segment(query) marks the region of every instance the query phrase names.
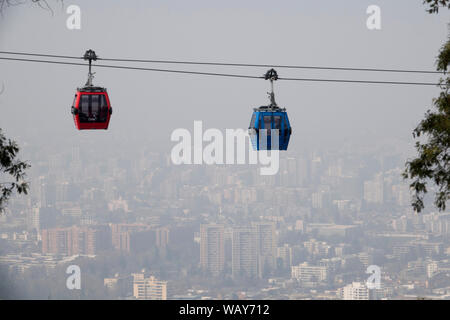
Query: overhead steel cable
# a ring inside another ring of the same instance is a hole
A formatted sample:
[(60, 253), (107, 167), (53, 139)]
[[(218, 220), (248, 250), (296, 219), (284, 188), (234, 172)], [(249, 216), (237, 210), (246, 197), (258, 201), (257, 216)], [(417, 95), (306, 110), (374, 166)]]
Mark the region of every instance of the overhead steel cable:
[[(259, 76), (238, 74), (224, 73), (206, 72), (183, 70), (166, 69), (137, 67), (118, 65), (107, 65), (95, 64), (94, 67), (104, 68), (121, 69), (147, 71), (160, 72), (209, 76), (231, 77), (238, 78), (261, 79), (265, 79), (265, 76)], [(284, 78), (280, 77), (278, 80), (311, 82), (325, 82), (348, 83), (371, 84), (409, 85), (424, 86), (436, 86), (440, 85), (439, 83), (425, 82), (390, 81), (366, 80), (342, 79), (307, 78)], [(83, 63), (57, 61), (45, 60), (18, 58), (0, 57), (0, 60), (28, 62), (64, 65), (85, 66), (87, 65)]]
[(52, 58), (69, 59), (83, 59), (83, 57), (81, 56), (77, 56), (57, 55), (52, 54), (32, 53), (18, 52), (4, 51), (0, 51), (0, 54), (15, 55), (29, 56), (40, 57)]
[(429, 86), (439, 86), (441, 83), (422, 82), (418, 82), (396, 81), (389, 81), (367, 80), (362, 80), (340, 79), (331, 79), (309, 78), (285, 78), (281, 77), (277, 80), (295, 81), (314, 82), (334, 82), (339, 83), (372, 84), (383, 84), (402, 85), (406, 85)]
[[(147, 71), (162, 72), (197, 75), (214, 76), (230, 77), (239, 78), (264, 79), (264, 76), (257, 76), (234, 74), (218, 73), (208, 72), (204, 72), (184, 70), (161, 69), (155, 68), (147, 68), (126, 66), (110, 65), (105, 65), (95, 64), (94, 67), (109, 68), (119, 69), (136, 70)], [(86, 64), (82, 63), (68, 62), (58, 61), (42, 60), (32, 59), (12, 58), (0, 57), (0, 60), (20, 61), (25, 62), (45, 63), (52, 64), (67, 65), (82, 66), (86, 67)]]
[(214, 62), (181, 61), (175, 60), (149, 60), (127, 59), (99, 58), (99, 60), (119, 62), (137, 62), (148, 63), (171, 64), (193, 65), (216, 66), (248, 67), (262, 67), (266, 68), (289, 69), (299, 69), (322, 70), (347, 71), (374, 72), (404, 73), (434, 74), (442, 74), (443, 72), (434, 71), (416, 70), (387, 69), (367, 68), (334, 67), (318, 66), (283, 65), (267, 64), (232, 63)]
[[(99, 57), (98, 60), (117, 62), (153, 63), (158, 64), (172, 64), (191, 65), (214, 66), (246, 67), (282, 68), (289, 69), (300, 69), (321, 70), (344, 71), (374, 72), (397, 73), (407, 73), (430, 74), (443, 74), (443, 72), (426, 70), (391, 69), (381, 68), (367, 68), (345, 67), (316, 66), (296, 65), (288, 65), (243, 63), (210, 62), (174, 60), (165, 60), (143, 59), (119, 58), (105, 58)], [(22, 52), (0, 51), (0, 54), (17, 55), (41, 57), (68, 59), (83, 59), (83, 57), (75, 56), (34, 53)]]

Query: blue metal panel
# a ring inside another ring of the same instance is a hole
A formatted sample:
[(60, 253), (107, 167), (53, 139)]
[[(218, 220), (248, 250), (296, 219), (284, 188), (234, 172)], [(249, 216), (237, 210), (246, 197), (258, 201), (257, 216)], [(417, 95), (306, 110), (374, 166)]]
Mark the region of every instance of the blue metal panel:
[(278, 150), (287, 150), (289, 143), (291, 132), (292, 131), (288, 117), (287, 113), (284, 111), (254, 111), (253, 115), (255, 115), (255, 122), (253, 126), (249, 128), (249, 132), (252, 145), (255, 150), (271, 150), (271, 135), (267, 135), (267, 145), (265, 146), (260, 145), (260, 130), (264, 128), (263, 116), (271, 116), (271, 124), (270, 128), (271, 130), (275, 129), (275, 125), (274, 116), (280, 116), (281, 119), (279, 135), (279, 143)]

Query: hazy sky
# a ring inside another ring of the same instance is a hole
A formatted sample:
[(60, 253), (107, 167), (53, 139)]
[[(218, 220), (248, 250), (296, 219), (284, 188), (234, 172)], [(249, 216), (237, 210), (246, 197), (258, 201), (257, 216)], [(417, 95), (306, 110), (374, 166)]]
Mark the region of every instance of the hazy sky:
[[(447, 36), (448, 10), (438, 15), (427, 15), (421, 0), (369, 1), (362, 0), (292, 1), (241, 0), (213, 1), (200, 0), (138, 1), (65, 1), (66, 6), (77, 3), (82, 9), (82, 30), (70, 30), (66, 28), (67, 15), (58, 4), (48, 0), (53, 6), (55, 14), (27, 5), (8, 8), (0, 19), (0, 50), (35, 52), (70, 55), (82, 55), (86, 49), (92, 48), (102, 57), (212, 61), (255, 63), (420, 69), (433, 70), (436, 55)], [(204, 128), (247, 128), (253, 107), (267, 103), (268, 82), (261, 80), (221, 78), (97, 68), (94, 83), (108, 88), (114, 111), (108, 132), (80, 132), (75, 129), (70, 111), (74, 90), (86, 82), (87, 67), (49, 65), (0, 61), (0, 80), (5, 86), (5, 92), (0, 97), (0, 127), (5, 129), (8, 135), (25, 139), (39, 138), (42, 143), (49, 143), (54, 139), (63, 139), (74, 146), (85, 139), (114, 146), (114, 139), (122, 138), (132, 140), (140, 136), (157, 145), (172, 145), (169, 134), (178, 127), (193, 129), (193, 120), (203, 120)], [(292, 82), (279, 81), (275, 86), (278, 104), (287, 108), (294, 131), (290, 146), (292, 150), (300, 150), (306, 144), (338, 143), (343, 140), (367, 137), (367, 145), (386, 139), (410, 139), (411, 131), (420, 120), (439, 90), (433, 87), (425, 87)], [(425, 81), (436, 81), (437, 77), (432, 75), (380, 74), (278, 69), (280, 76)], [(267, 68), (234, 68), (173, 66), (178, 69), (263, 75)], [(382, 31), (371, 31), (366, 28), (366, 8), (372, 4), (380, 5), (382, 12)]]

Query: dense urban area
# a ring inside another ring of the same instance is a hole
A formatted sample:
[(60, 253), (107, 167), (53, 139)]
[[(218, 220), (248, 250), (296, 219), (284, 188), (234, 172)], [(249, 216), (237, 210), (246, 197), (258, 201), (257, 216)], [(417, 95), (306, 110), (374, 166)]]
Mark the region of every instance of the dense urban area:
[[(58, 153), (23, 142), (23, 157), (32, 164), (28, 174), (31, 187), (29, 195), (12, 197), (5, 213), (0, 218), (0, 298), (67, 299), (381, 299), (446, 299), (450, 293), (450, 213), (436, 211), (429, 198), (425, 212), (415, 213), (411, 207), (408, 183), (402, 177), (407, 146), (397, 143), (366, 147), (347, 145), (322, 150), (318, 147), (299, 153), (281, 153), (279, 174), (263, 177), (255, 165), (173, 165), (169, 153), (125, 148), (121, 154), (86, 141), (82, 146), (67, 145)], [(68, 290), (66, 268), (75, 264), (81, 269), (81, 290)], [(378, 268), (380, 272), (378, 280), (372, 272)], [(370, 279), (377, 280), (376, 287), (370, 285)]]

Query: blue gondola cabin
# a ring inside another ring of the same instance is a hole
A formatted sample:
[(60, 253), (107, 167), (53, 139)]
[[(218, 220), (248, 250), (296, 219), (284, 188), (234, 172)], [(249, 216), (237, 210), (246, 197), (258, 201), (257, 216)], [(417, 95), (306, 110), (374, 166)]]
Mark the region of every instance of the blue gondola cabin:
[[(249, 129), (249, 133), (254, 150), (287, 150), (292, 131), (287, 114), (285, 110), (277, 107), (272, 109), (270, 106), (264, 106), (254, 109), (251, 120)], [(278, 134), (278, 138), (276, 141), (277, 136), (276, 131)]]

